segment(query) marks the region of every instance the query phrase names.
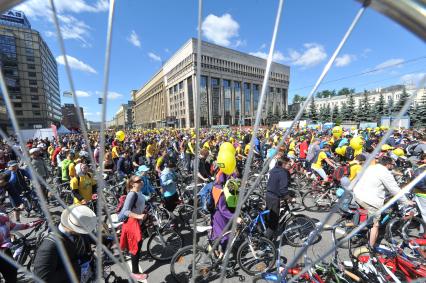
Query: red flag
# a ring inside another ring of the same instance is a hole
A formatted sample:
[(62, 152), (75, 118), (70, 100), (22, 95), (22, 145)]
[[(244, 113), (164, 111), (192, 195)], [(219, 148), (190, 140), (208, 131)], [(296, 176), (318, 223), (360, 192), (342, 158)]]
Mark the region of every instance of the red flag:
[(57, 129), (56, 125), (52, 124), (51, 123), (51, 127), (55, 138), (57, 143), (59, 144), (58, 138)]

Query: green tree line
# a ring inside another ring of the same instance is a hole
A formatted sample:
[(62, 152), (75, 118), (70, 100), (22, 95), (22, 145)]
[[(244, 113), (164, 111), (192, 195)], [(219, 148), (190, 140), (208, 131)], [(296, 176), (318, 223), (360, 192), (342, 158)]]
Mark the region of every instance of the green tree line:
[[(405, 90), (401, 93), (398, 101), (389, 100), (387, 104), (382, 93), (380, 94), (379, 100), (372, 104), (368, 92), (364, 91), (362, 99), (360, 99), (357, 106), (353, 95), (354, 89), (343, 88), (344, 92), (347, 92), (347, 101), (340, 108), (336, 105), (332, 106), (327, 102), (326, 106), (318, 107), (315, 103), (315, 97), (310, 101), (309, 105), (302, 115), (302, 119), (309, 119), (314, 122), (333, 122), (339, 124), (343, 121), (368, 122), (375, 122), (379, 123), (382, 116), (396, 115), (402, 108), (409, 96)], [(426, 127), (426, 95), (418, 103), (415, 108), (412, 104), (407, 113), (410, 117), (411, 126), (420, 127)], [(273, 114), (269, 112), (266, 119), (266, 124), (273, 124), (278, 123), (278, 121), (294, 119), (297, 114), (296, 110), (291, 111), (285, 111), (281, 114)], [(296, 94), (293, 99), (293, 104), (298, 103), (302, 104), (307, 98)], [(322, 91), (321, 99), (324, 92), (328, 95), (333, 96), (331, 93), (336, 93), (335, 91)]]

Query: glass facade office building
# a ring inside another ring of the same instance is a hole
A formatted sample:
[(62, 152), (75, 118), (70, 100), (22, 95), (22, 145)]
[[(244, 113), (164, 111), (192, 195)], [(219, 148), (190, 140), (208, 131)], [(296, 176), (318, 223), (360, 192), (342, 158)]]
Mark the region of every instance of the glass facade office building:
[[(0, 65), (3, 72), (8, 90), (19, 124), (22, 129), (33, 129), (50, 127), (52, 123), (59, 123), (61, 119), (61, 111), (59, 85), (57, 65), (54, 57), (49, 48), (38, 32), (32, 29), (27, 19), (23, 13), (18, 11), (9, 11), (0, 16)], [(0, 127), (4, 130), (12, 130), (3, 100), (0, 101)]]

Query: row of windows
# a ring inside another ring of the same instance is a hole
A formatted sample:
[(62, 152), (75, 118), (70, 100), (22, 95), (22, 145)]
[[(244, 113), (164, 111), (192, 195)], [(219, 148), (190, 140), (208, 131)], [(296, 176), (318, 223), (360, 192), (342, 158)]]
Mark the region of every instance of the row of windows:
[[(203, 62), (212, 67), (223, 67), (228, 70), (231, 69), (238, 71), (264, 76), (265, 69), (256, 67), (229, 61), (220, 59), (208, 56), (202, 55), (202, 64)], [(271, 76), (272, 78), (276, 78), (289, 81), (288, 80), (288, 76), (282, 73), (279, 73), (271, 72)]]

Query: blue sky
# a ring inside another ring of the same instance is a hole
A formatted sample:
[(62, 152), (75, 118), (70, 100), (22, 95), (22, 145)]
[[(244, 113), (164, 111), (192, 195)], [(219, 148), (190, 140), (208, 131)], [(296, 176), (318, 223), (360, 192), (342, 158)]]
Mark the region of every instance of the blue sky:
[[(197, 0), (143, 0), (116, 1), (116, 13), (113, 36), (108, 107), (107, 119), (111, 119), (120, 105), (130, 99), (130, 91), (141, 87), (181, 45), (191, 37), (197, 37)], [(343, 87), (354, 88), (359, 91), (406, 82), (416, 82), (426, 71), (426, 50), (424, 42), (397, 24), (369, 8), (361, 20), (320, 89), (339, 89)], [(277, 39), (275, 61), (291, 66), (290, 85), (290, 102), (294, 94), (307, 95), (361, 5), (357, 1), (347, 0), (286, 0)], [(99, 122), (101, 107), (96, 103), (102, 89), (108, 6), (107, 0), (61, 0), (56, 2), (64, 35), (68, 58), (72, 66), (75, 86), (78, 91), (80, 105), (84, 107), (86, 119)], [(203, 12), (203, 39), (223, 46), (265, 57), (269, 50), (278, 1), (266, 0), (205, 0)], [(58, 62), (61, 93), (69, 88), (54, 28), (49, 13), (48, 0), (30, 0), (17, 8), (26, 13), (34, 29), (40, 32), (50, 47)], [(372, 70), (378, 67), (384, 69), (380, 71), (333, 82), (326, 82)], [(62, 97), (62, 103), (71, 103), (72, 99)]]

